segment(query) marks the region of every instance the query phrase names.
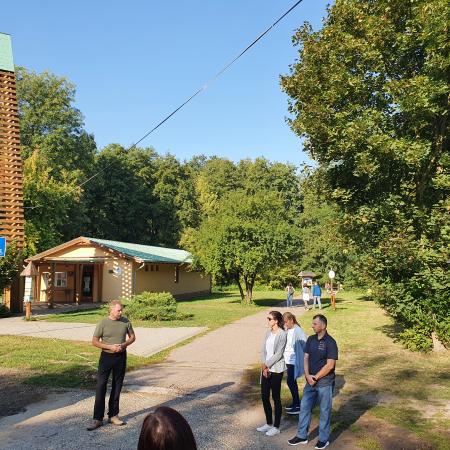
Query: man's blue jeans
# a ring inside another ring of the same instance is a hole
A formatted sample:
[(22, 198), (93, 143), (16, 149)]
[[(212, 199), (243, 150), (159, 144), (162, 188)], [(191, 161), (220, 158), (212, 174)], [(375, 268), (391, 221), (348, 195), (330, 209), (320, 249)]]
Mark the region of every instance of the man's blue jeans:
[(292, 306), (293, 300), (293, 294), (288, 294), (287, 297), (287, 307), (288, 307)]
[(306, 384), (304, 388), (303, 396), (301, 400), (301, 407), (300, 411), (297, 436), (301, 438), (307, 438), (311, 419), (311, 415), (313, 407), (318, 404), (320, 408), (319, 431), (319, 439), (321, 442), (325, 442), (329, 441), (332, 404), (333, 385), (321, 387), (317, 387)]

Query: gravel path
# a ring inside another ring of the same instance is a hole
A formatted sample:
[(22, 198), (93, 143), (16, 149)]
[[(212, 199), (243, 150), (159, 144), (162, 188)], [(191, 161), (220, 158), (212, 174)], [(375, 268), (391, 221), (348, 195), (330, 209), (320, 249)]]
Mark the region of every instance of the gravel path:
[[(5, 335), (16, 335), (70, 340), (91, 342), (95, 327), (95, 324), (83, 323), (33, 321), (28, 322), (24, 321), (22, 317), (4, 318), (1, 322), (0, 334)], [(135, 344), (128, 349), (129, 353), (139, 356), (143, 356), (148, 357), (200, 333), (206, 329), (205, 327), (145, 328), (136, 326), (135, 331), (137, 339)]]
[[(296, 420), (282, 420), (281, 435), (270, 438), (255, 431), (255, 427), (265, 423), (262, 407), (249, 405), (243, 398), (241, 381), (244, 370), (258, 362), (258, 355), (262, 337), (265, 331), (267, 310), (245, 318), (199, 337), (185, 346), (175, 349), (164, 363), (150, 366), (127, 374), (121, 404), (121, 415), (128, 423), (126, 427), (105, 426), (93, 432), (86, 431), (85, 427), (91, 417), (93, 405), (93, 394), (86, 391), (71, 391), (63, 394), (53, 395), (44, 402), (31, 405), (25, 413), (0, 419), (0, 449), (5, 450), (110, 449), (131, 450), (136, 448), (141, 424), (146, 414), (161, 405), (168, 405), (180, 411), (191, 424), (200, 449), (256, 449), (284, 449), (288, 447), (286, 440), (294, 435), (296, 430)], [(303, 314), (303, 309), (293, 308), (294, 314)]]

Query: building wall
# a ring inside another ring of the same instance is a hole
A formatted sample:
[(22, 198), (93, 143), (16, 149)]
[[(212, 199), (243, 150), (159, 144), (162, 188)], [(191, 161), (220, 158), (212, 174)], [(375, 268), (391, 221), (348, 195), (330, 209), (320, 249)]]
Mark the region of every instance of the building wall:
[(86, 245), (87, 244), (79, 245), (76, 244), (71, 247), (56, 252), (51, 255), (53, 257), (80, 258), (108, 257), (114, 256), (114, 252), (105, 250), (92, 246)]
[(113, 257), (113, 258), (106, 260), (103, 266), (103, 284), (102, 293), (103, 291), (102, 300), (105, 301), (109, 301), (114, 299), (127, 298), (131, 297), (132, 293), (133, 266), (133, 262), (117, 257)]
[[(183, 295), (197, 293), (210, 292), (211, 286), (210, 277), (200, 272), (189, 271), (187, 266), (179, 266), (179, 272), (178, 283), (175, 282), (175, 276), (176, 264), (148, 264), (149, 271), (145, 271), (145, 266), (139, 269), (139, 265), (135, 264), (135, 292), (138, 293), (145, 291), (156, 292), (170, 292), (174, 295)], [(149, 269), (153, 266), (153, 272)], [(156, 272), (156, 265), (158, 269)]]
[[(54, 302), (72, 302), (74, 294), (74, 265), (70, 264), (56, 264), (55, 268), (55, 272), (67, 272), (67, 285), (65, 288), (59, 287), (54, 286)], [(38, 266), (38, 271), (40, 279), (40, 286), (39, 297), (38, 301), (47, 301), (47, 294), (45, 290), (46, 289), (44, 280), (45, 278), (45, 273), (50, 273), (51, 269), (50, 265), (43, 264)]]
[[(179, 266), (178, 277), (178, 283), (175, 282), (176, 264), (140, 264), (128, 259), (116, 256), (113, 252), (84, 244), (70, 247), (54, 253), (50, 257), (68, 258), (104, 258), (102, 273), (102, 298), (98, 298), (98, 282), (94, 281), (94, 301), (109, 301), (113, 299), (128, 298), (135, 293), (146, 291), (157, 292), (170, 292), (174, 295), (182, 296), (192, 294), (210, 292), (211, 288), (211, 281), (209, 276), (199, 272), (189, 271), (187, 266)], [(40, 301), (47, 301), (42, 272), (50, 272), (50, 266), (45, 264), (38, 267), (41, 279)], [(55, 287), (55, 302), (62, 301), (73, 301), (73, 298), (67, 300), (67, 295), (64, 289)], [(73, 265), (57, 264), (56, 272), (74, 271)], [(67, 276), (68, 289), (74, 289), (74, 276)], [(148, 271), (144, 270), (147, 265)]]
[[(133, 266), (131, 261), (117, 256), (111, 251), (100, 249), (96, 247), (83, 244), (84, 245), (75, 245), (69, 248), (61, 250), (51, 255), (52, 257), (65, 258), (106, 258), (103, 265), (103, 269), (101, 273), (102, 278), (102, 298), (100, 299), (98, 295), (98, 281), (94, 278), (94, 301), (107, 301), (124, 297), (129, 298), (132, 294), (132, 274)], [(46, 301), (46, 295), (42, 290), (45, 289), (42, 274), (41, 276), (41, 301)], [(58, 292), (58, 288), (55, 288), (55, 301), (64, 301), (61, 292)], [(56, 271), (64, 271), (57, 268), (61, 266), (58, 263)], [(45, 271), (50, 271), (50, 266), (47, 270), (40, 270)], [(71, 284), (73, 285), (73, 276)]]

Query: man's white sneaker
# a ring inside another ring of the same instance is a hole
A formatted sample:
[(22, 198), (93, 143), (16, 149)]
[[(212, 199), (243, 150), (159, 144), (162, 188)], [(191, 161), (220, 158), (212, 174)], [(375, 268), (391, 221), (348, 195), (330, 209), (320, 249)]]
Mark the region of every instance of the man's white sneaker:
[(266, 432), (270, 429), (274, 427), (271, 425), (266, 424), (262, 426), (255, 429), (259, 432)]
[(280, 434), (280, 432), (279, 428), (273, 427), (271, 427), (265, 434), (268, 436), (276, 436), (274, 435)]

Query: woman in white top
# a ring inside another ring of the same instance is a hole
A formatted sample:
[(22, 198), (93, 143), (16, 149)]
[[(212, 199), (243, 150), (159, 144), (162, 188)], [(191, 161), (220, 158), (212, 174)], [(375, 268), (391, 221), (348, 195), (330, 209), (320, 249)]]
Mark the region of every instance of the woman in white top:
[(287, 413), (292, 415), (299, 414), (300, 410), (300, 400), (297, 382), (297, 378), (304, 374), (304, 352), (307, 336), (298, 323), (294, 314), (286, 311), (283, 315), (285, 329), (287, 332), (287, 341), (284, 353), (284, 356), (287, 369), (287, 384), (292, 396), (292, 404), (288, 407), (285, 408)]
[[(266, 424), (257, 428), (257, 431), (264, 432), (268, 436), (273, 436), (280, 433), (279, 427), (282, 413), (281, 396), (280, 396), (283, 373), (286, 368), (284, 358), (284, 351), (286, 343), (286, 333), (283, 329), (283, 318), (280, 312), (276, 311), (271, 311), (267, 317), (267, 321), (269, 329), (266, 333), (261, 350), (261, 397), (266, 417)], [(270, 400), (270, 392), (272, 392), (272, 397), (274, 404), (274, 421), (272, 415), (272, 408)]]
[(307, 310), (309, 309), (308, 304), (308, 303), (310, 299), (310, 291), (307, 285), (305, 284), (304, 283), (302, 290), (302, 297), (304, 304), (305, 309)]

